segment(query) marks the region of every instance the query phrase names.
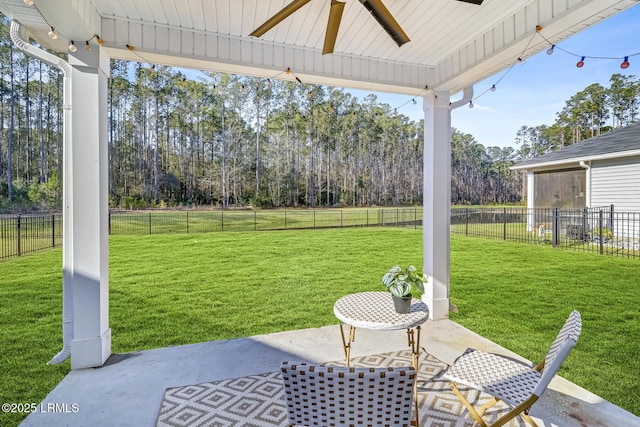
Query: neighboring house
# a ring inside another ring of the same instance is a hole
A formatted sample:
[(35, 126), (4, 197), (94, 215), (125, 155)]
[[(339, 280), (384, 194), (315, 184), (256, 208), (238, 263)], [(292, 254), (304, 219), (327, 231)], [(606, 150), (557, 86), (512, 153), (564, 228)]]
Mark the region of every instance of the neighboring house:
[(552, 207), (575, 208), (608, 206), (613, 204), (616, 210), (622, 212), (640, 212), (640, 122), (566, 147), (512, 166), (513, 170), (527, 170), (528, 180), (528, 208)]
[[(586, 207), (595, 208), (613, 205), (616, 212), (640, 212), (640, 123), (636, 123), (529, 160), (513, 166), (510, 169), (527, 171), (527, 198), (528, 208), (582, 208)], [(534, 229), (538, 221), (532, 219), (528, 229)]]

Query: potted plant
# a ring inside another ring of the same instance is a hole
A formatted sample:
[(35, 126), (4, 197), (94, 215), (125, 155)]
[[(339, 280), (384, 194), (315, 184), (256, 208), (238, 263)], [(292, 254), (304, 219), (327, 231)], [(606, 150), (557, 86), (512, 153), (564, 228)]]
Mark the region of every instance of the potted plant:
[(401, 313), (409, 313), (410, 311), (412, 296), (411, 291), (414, 284), (421, 292), (424, 292), (424, 282), (426, 282), (425, 276), (418, 274), (416, 267), (412, 265), (403, 268), (397, 265), (389, 270), (382, 278), (383, 283), (392, 295), (396, 312)]

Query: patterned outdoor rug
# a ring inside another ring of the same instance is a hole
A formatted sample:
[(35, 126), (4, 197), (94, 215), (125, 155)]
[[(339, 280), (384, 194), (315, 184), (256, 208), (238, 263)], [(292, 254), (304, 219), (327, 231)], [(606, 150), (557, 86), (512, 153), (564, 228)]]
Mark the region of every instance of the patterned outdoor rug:
[[(261, 427), (286, 426), (287, 418), (280, 372), (271, 372), (262, 374), (167, 389), (164, 396), (156, 424), (157, 427)], [(420, 368), (418, 381), (420, 425), (426, 427), (471, 427), (475, 422), (450, 389), (447, 381), (439, 379), (447, 365), (423, 351), (420, 358)], [(411, 366), (411, 354), (408, 350), (361, 357), (352, 359), (351, 366), (377, 367), (392, 366)], [(490, 397), (475, 391), (468, 391), (465, 396), (475, 405), (483, 403)], [(486, 420), (502, 414), (506, 407), (498, 405), (496, 410), (486, 412)], [(505, 425), (509, 427), (527, 427), (519, 417)], [(344, 361), (329, 364), (344, 366)], [(461, 388), (464, 394), (466, 389)]]

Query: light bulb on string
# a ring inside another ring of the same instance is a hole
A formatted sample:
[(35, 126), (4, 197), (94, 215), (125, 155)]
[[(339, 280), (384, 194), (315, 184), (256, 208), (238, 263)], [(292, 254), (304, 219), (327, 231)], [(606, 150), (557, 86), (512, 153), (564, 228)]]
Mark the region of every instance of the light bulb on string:
[(469, 101), (469, 107), (470, 109), (474, 107), (474, 105), (472, 101)]
[(289, 75), (291, 74), (291, 71), (289, 67), (288, 66), (285, 72), (288, 76)]
[(629, 61), (628, 60), (628, 56), (625, 56), (624, 59), (625, 60), (621, 63), (620, 68), (625, 69), (627, 69), (630, 65)]
[(548, 56), (549, 55), (550, 55), (554, 53), (554, 51), (555, 45), (552, 45), (549, 49), (548, 48), (546, 52)]
[(495, 92), (496, 90), (496, 86), (494, 85), (496, 84), (492, 85), (491, 89), (490, 87), (491, 92)]
[(104, 43), (103, 38), (102, 40), (99, 36), (99, 35), (96, 34), (95, 37), (97, 42), (101, 47)]
[(50, 27), (50, 31), (48, 33), (48, 37), (53, 40), (57, 39), (58, 36), (55, 30), (51, 25)]
[(584, 64), (585, 56), (582, 56), (580, 61), (577, 62), (576, 67), (581, 68), (585, 65)]
[(135, 52), (135, 47), (132, 45), (126, 44), (127, 49), (128, 49), (133, 52), (134, 50)]
[(526, 61), (524, 58), (519, 57), (517, 58), (517, 62), (518, 62), (522, 65), (523, 65), (527, 62)]
[(29, 6), (32, 6), (33, 4), (33, 0), (24, 0), (24, 3)]
[(415, 104), (416, 106), (417, 102), (415, 99), (416, 98), (412, 98), (412, 102), (414, 106)]
[(91, 51), (91, 44), (90, 46), (89, 41), (85, 41), (85, 50), (87, 51)]
[(71, 40), (69, 45), (68, 48), (70, 52), (76, 52), (77, 50), (77, 49), (73, 40)]

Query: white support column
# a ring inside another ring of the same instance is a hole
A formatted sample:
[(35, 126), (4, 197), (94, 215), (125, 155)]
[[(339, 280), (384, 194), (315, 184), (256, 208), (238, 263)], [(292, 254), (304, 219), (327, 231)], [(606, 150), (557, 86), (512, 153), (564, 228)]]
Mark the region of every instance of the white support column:
[(108, 314), (108, 203), (107, 190), (108, 186), (107, 91), (107, 80), (110, 72), (109, 59), (100, 47), (94, 47), (90, 52), (81, 49), (69, 56), (72, 72), (71, 104), (72, 108), (71, 140), (65, 156), (64, 185), (65, 189), (64, 210), (64, 281), (70, 280), (73, 297), (73, 339), (71, 343), (71, 369), (102, 366), (111, 353), (111, 333)]
[(447, 92), (431, 92), (423, 97), (423, 109), (425, 114), (424, 127), (424, 187), (423, 196), (424, 270), (429, 282), (426, 287), (423, 298), (430, 311), (430, 320), (447, 319), (449, 310), (450, 262), (450, 215), (451, 193), (451, 128), (450, 97)]

